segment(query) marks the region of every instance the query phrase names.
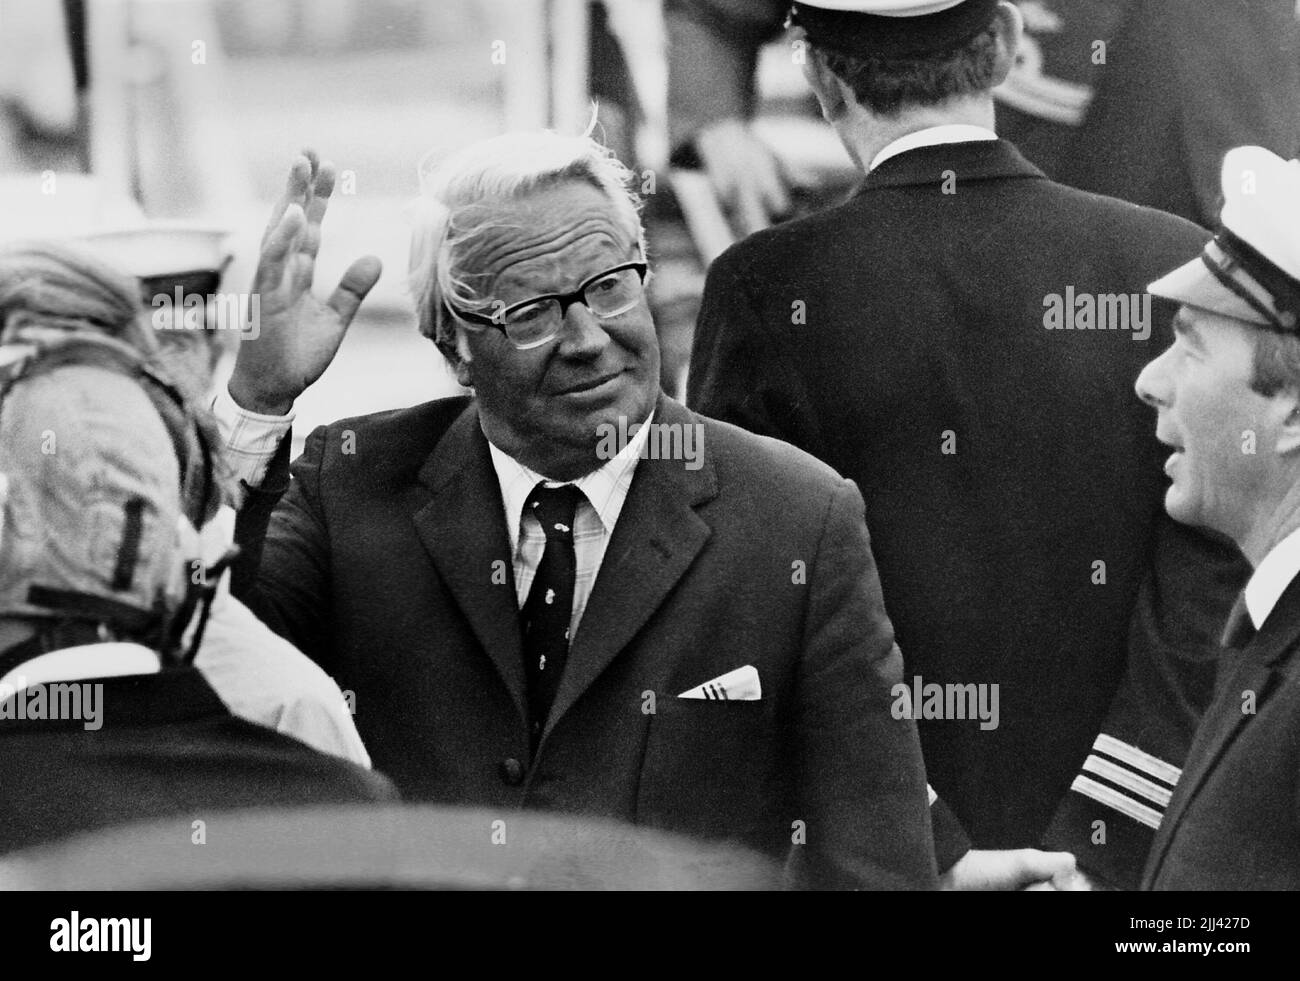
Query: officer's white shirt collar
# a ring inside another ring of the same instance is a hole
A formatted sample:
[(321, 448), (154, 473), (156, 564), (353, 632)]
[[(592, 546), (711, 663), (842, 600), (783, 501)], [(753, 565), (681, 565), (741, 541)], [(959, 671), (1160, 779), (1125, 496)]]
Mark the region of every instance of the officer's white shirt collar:
[(922, 147), (952, 143), (997, 140), (997, 134), (991, 130), (981, 126), (966, 124), (944, 124), (923, 129), (904, 135), (887, 145), (875, 155), (868, 168), (869, 173), (888, 159), (910, 150)]
[(0, 688), (10, 691), (41, 684), (133, 675), (156, 674), (162, 669), (157, 653), (143, 645), (127, 642), (106, 642), (71, 647), (49, 652), (18, 665), (0, 679)]
[[(626, 446), (597, 470), (571, 482), (582, 492), (600, 520), (607, 537), (612, 533), (624, 504), (641, 451), (649, 435), (654, 416), (653, 409), (645, 422), (628, 441)], [(518, 550), (521, 520), (525, 502), (538, 482), (557, 483), (525, 466), (489, 441), (489, 450), (501, 491), (512, 555)]]
[(1289, 585), (1300, 573), (1300, 528), (1291, 533), (1269, 551), (1253, 573), (1244, 590), (1245, 605), (1256, 630), (1260, 629)]

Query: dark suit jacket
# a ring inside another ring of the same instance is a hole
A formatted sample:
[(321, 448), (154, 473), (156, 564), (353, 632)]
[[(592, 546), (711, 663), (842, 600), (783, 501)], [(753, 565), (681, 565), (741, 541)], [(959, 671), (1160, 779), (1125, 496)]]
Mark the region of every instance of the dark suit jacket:
[[(862, 490), (888, 609), (911, 676), (926, 683), (999, 685), (1000, 719), (992, 731), (969, 719), (922, 720), (919, 727), (931, 782), (981, 848), (1035, 845), (1088, 749), (1122, 675), (1129, 619), (1162, 509), (1164, 484), (1153, 416), (1132, 393), (1138, 371), (1167, 344), (1167, 311), (1143, 341), (1131, 330), (1048, 330), (1044, 318), (1049, 294), (1142, 294), (1150, 281), (1197, 254), (1206, 234), (1182, 219), (1051, 183), (1003, 140), (920, 148), (889, 159), (868, 176), (861, 191), (843, 206), (756, 234), (719, 256), (709, 273), (688, 382), (691, 404), (704, 413), (792, 442), (851, 478)], [(1228, 597), (1205, 632), (1214, 639), (1232, 601)], [(1209, 588), (1194, 590), (1198, 603), (1215, 601)]]
[[(16, 698), (0, 724), (0, 852), (24, 848), (104, 827), (161, 818), (175, 818), (177, 839), (188, 840), (194, 819), (212, 821), (215, 814), (237, 808), (396, 801), (397, 795), (388, 779), (348, 762), (317, 752), (290, 737), (233, 716), (195, 668), (174, 668), (152, 675), (86, 679), (85, 684), (102, 684), (101, 729), (87, 731), (81, 720), (16, 718)], [(207, 829), (214, 835), (221, 833), (215, 824)]]
[(1152, 848), (1142, 887), (1160, 890), (1300, 890), (1300, 703), (1300, 577), (1292, 582), (1252, 642), (1240, 651), (1226, 651), (1215, 700), (1204, 715)]
[[(293, 483), (270, 519), (254, 590), (241, 569), (235, 587), (265, 619), (355, 693), (357, 725), (374, 761), (410, 799), (508, 809), (527, 807), (607, 817), (708, 838), (728, 838), (783, 858), (793, 843), (814, 883), (886, 887), (930, 887), (936, 877), (919, 746), (913, 724), (890, 716), (890, 687), (901, 678), (901, 663), (884, 610), (856, 488), (803, 453), (688, 412), (661, 398), (655, 423), (703, 426), (703, 466), (690, 471), (681, 460), (641, 459), (586, 609), (535, 758), (530, 762), (525, 683), (512, 563), (499, 487), (474, 403), (458, 398), (336, 423), (313, 432), (293, 470)], [(679, 699), (678, 694), (744, 664), (758, 669), (762, 700), (727, 702)], [(267, 492), (249, 501), (241, 515), (238, 539), (255, 555), (278, 479), (268, 473)]]

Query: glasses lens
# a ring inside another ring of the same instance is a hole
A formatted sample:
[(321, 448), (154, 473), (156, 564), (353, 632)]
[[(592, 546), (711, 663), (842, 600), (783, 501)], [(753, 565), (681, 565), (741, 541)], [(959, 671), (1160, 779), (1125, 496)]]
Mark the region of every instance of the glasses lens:
[(508, 338), (514, 343), (520, 345), (535, 345), (551, 338), (559, 331), (562, 321), (558, 301), (549, 299), (527, 305), (507, 312), (504, 317), (503, 324)]
[(642, 293), (642, 282), (636, 269), (630, 268), (610, 273), (586, 287), (585, 298), (588, 305), (598, 317), (611, 317), (625, 312), (635, 305)]

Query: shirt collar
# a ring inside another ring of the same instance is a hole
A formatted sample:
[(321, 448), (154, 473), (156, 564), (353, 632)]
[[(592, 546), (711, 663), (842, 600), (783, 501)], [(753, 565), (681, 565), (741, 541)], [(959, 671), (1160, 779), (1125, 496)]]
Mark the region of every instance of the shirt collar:
[(158, 653), (142, 645), (128, 642), (106, 642), (65, 648), (38, 656), (19, 665), (0, 679), (0, 684), (10, 690), (55, 682), (78, 681), (89, 679), (158, 673), (161, 668)]
[(995, 132), (985, 127), (968, 124), (944, 124), (919, 130), (905, 135), (888, 144), (876, 154), (870, 164), (868, 171), (874, 170), (889, 158), (916, 148), (952, 143), (997, 140), (999, 136)]
[[(599, 468), (583, 477), (570, 482), (581, 491), (596, 513), (607, 535), (612, 532), (626, 498), (626, 493), (655, 416), (653, 410), (634, 435), (628, 436), (622, 449)], [(512, 554), (517, 550), (524, 504), (538, 482), (559, 483), (527, 467), (501, 450), (489, 440), (488, 445), (493, 465), (499, 482)]]
[(1260, 629), (1287, 588), (1300, 572), (1300, 529), (1293, 531), (1269, 551), (1251, 576), (1244, 590), (1244, 598), (1247, 610), (1256, 629)]

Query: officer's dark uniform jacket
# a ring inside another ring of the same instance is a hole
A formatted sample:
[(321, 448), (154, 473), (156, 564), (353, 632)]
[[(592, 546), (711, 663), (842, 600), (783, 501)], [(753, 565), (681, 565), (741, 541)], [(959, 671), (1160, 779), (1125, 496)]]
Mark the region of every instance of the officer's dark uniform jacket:
[[(862, 489), (887, 606), (905, 657), (907, 681), (919, 675), (923, 684), (998, 686), (999, 719), (921, 717), (919, 723), (930, 781), (979, 847), (1036, 846), (1097, 742), (1120, 686), (1126, 661), (1174, 675), (1169, 701), (1178, 713), (1195, 713), (1203, 669), (1246, 570), (1236, 551), (1174, 526), (1163, 514), (1163, 450), (1154, 439), (1152, 414), (1132, 392), (1137, 373), (1170, 339), (1167, 307), (1143, 317), (1145, 284), (1197, 254), (1207, 235), (1180, 218), (1052, 183), (1004, 140), (921, 147), (884, 160), (844, 206), (758, 233), (720, 256), (710, 271), (694, 348), (688, 398), (698, 410), (792, 442), (832, 465)], [(1149, 840), (1152, 828), (1109, 803), (1075, 794), (1090, 805), (1067, 819), (1056, 841), (1091, 862), (1094, 804), (1111, 841), (1131, 830)], [(1114, 739), (1178, 769), (1187, 721), (1177, 716), (1169, 744), (1151, 742), (1142, 724), (1108, 729)], [(1141, 844), (1102, 851), (1135, 880)]]

